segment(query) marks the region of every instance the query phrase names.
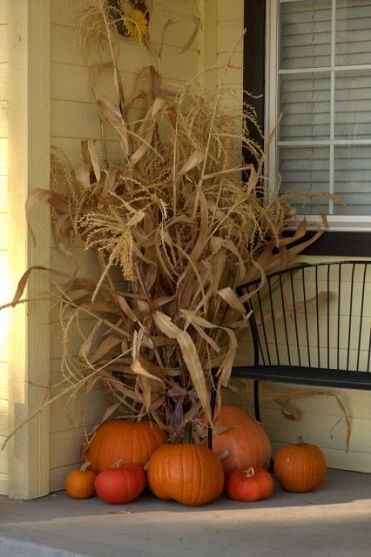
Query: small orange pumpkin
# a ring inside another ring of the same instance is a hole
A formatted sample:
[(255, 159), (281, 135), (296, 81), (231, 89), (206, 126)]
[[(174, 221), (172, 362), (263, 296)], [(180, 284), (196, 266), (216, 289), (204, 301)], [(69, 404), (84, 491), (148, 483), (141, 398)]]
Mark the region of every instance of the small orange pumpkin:
[(109, 469), (119, 461), (124, 465), (133, 464), (143, 466), (147, 463), (155, 450), (167, 441), (167, 434), (155, 423), (148, 421), (136, 422), (125, 420), (108, 420), (98, 427), (90, 438), (89, 446), (85, 454), (86, 460), (90, 461), (90, 468), (93, 472), (98, 473), (104, 470)]
[(74, 469), (69, 472), (66, 478), (65, 483), (65, 487), (68, 495), (73, 498), (78, 499), (83, 499), (88, 498), (94, 495), (95, 489), (94, 487), (95, 475), (91, 470), (87, 469), (89, 462), (82, 465), (79, 469)]
[(225, 484), (225, 491), (228, 497), (238, 501), (251, 502), (261, 500), (270, 497), (274, 491), (274, 484), (272, 476), (265, 470), (261, 468), (255, 468), (251, 467), (246, 470), (236, 470), (228, 475)]
[(217, 456), (204, 445), (187, 443), (175, 445), (167, 444), (161, 446), (152, 456), (149, 462), (147, 475), (149, 486), (153, 493), (161, 499), (174, 500), (185, 505), (196, 506), (207, 504), (218, 497), (222, 491), (224, 482), (224, 475), (223, 468)]
[(289, 444), (284, 446), (277, 452), (274, 467), (275, 476), (282, 487), (287, 491), (300, 493), (312, 491), (318, 488), (322, 483), (326, 474), (326, 463), (325, 458), (322, 452), (316, 445), (305, 443), (302, 437), (299, 437), (297, 444)]
[(261, 424), (248, 416), (240, 407), (233, 405), (222, 405), (220, 410), (214, 422), (215, 431), (220, 430), (222, 431), (213, 437), (213, 451), (218, 454), (228, 453), (228, 456), (221, 461), (226, 474), (238, 469), (247, 469), (251, 467), (263, 468), (267, 468), (269, 464), (271, 455), (271, 445), (267, 434)]
[(145, 488), (146, 482), (145, 474), (142, 467), (135, 465), (126, 466), (114, 468), (100, 472), (95, 479), (95, 487), (97, 495), (105, 502), (113, 504), (125, 504), (130, 502), (139, 496)]

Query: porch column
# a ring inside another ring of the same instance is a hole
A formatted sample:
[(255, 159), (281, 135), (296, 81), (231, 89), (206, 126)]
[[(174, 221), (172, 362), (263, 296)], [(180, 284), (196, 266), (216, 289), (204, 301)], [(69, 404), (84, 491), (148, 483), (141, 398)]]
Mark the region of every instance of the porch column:
[[(49, 188), (50, 156), (50, 0), (8, 0), (9, 22), (9, 217), (10, 224), (9, 247), (13, 294), (20, 276), (32, 265), (48, 265), (50, 246), (50, 218), (47, 204), (42, 202), (33, 209), (30, 221), (36, 240), (34, 244), (27, 226), (25, 211), (26, 200), (34, 188)], [(47, 302), (34, 302), (16, 307), (12, 313), (10, 331), (9, 368), (9, 427), (10, 431), (40, 407), (47, 397), (49, 385), (50, 351), (49, 310)], [(31, 499), (49, 493), (49, 413), (46, 409), (19, 431), (9, 444), (9, 496), (13, 498)], [(31, 277), (24, 297), (33, 298), (49, 290), (49, 278), (46, 273), (36, 271)]]

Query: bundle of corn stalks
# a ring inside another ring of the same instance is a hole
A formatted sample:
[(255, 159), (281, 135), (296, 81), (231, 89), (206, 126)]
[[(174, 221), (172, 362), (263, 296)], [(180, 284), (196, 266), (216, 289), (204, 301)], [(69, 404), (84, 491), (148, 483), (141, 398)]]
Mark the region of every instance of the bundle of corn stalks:
[[(93, 141), (82, 142), (82, 163), (74, 170), (60, 153), (54, 151), (52, 159), (52, 190), (48, 193), (58, 245), (66, 246), (68, 241), (78, 240), (83, 249), (94, 253), (101, 269), (99, 282), (77, 276), (57, 288), (64, 335), (63, 374), (68, 385), (66, 392), (75, 394), (101, 380), (114, 397), (117, 405), (121, 405), (131, 417), (149, 416), (174, 435), (189, 421), (196, 422), (203, 413), (211, 423), (210, 391), (216, 388), (219, 403), (221, 390), (228, 385), (240, 335), (247, 326), (249, 317), (243, 304), (254, 292), (241, 299), (234, 293), (237, 286), (260, 277), (262, 287), (266, 275), (290, 264), (307, 243), (302, 240), (307, 230), (304, 221), (290, 239), (282, 237), (285, 222), (294, 215), (288, 195), (277, 196), (268, 185), (263, 176), (264, 154), (251, 138), (251, 126), (258, 128), (254, 112), (247, 104), (243, 109), (243, 128), (236, 127), (236, 116), (222, 108), (227, 91), (221, 86), (213, 97), (207, 97), (195, 79), (175, 95), (163, 90), (160, 75), (151, 67), (145, 71), (150, 84), (145, 91), (137, 91), (127, 100), (112, 48), (112, 65), (117, 94), (116, 105), (104, 98), (97, 100), (99, 115), (115, 130), (121, 149), (121, 160), (113, 164), (100, 162)], [(72, 356), (68, 339), (81, 317), (87, 315), (95, 321), (90, 333), (83, 336), (78, 356)], [(113, 44), (113, 32), (107, 3), (97, 0), (95, 15), (99, 16), (109, 44)], [(143, 117), (135, 121), (129, 121), (128, 111), (137, 97), (146, 105)], [(245, 164), (240, 155), (242, 147), (254, 156), (255, 164)]]

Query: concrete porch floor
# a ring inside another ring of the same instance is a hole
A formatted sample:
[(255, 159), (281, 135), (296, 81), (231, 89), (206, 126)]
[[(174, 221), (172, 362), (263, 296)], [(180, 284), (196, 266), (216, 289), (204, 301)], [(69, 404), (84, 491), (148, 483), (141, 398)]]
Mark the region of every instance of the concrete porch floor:
[(163, 502), (147, 495), (128, 505), (122, 506), (108, 505), (96, 498), (80, 501), (72, 500), (62, 492), (32, 501), (12, 501), (4, 497), (0, 497), (0, 557), (7, 557), (169, 557), (223, 557), (371, 557), (371, 475), (329, 470), (325, 484), (318, 491), (306, 494), (288, 494), (278, 488), (273, 498), (258, 503), (242, 504), (222, 497), (208, 506), (196, 508), (186, 508), (175, 503)]

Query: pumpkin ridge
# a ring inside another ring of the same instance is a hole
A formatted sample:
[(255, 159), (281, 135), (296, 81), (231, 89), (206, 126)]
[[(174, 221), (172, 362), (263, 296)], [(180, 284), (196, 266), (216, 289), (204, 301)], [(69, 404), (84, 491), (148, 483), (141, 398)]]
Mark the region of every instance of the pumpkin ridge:
[[(155, 462), (156, 472), (156, 478), (161, 487), (162, 492), (162, 496), (167, 499), (171, 499), (169, 487), (169, 482), (171, 479), (169, 477), (173, 461), (171, 452), (168, 446), (165, 445), (163, 450), (155, 455), (157, 457)], [(165, 465), (160, 466), (160, 460), (165, 461)]]
[[(117, 455), (117, 447), (121, 445), (122, 442), (125, 435), (124, 431), (128, 429), (125, 422), (125, 429), (120, 427), (118, 424), (118, 421), (114, 421), (114, 426), (115, 436), (111, 436), (111, 443), (112, 453)], [(102, 454), (102, 461), (101, 465), (102, 469), (110, 467), (107, 465), (104, 447), (104, 439), (102, 436), (101, 440), (102, 448), (101, 450)], [(111, 450), (110, 452), (109, 454), (111, 454)], [(107, 428), (108, 430), (108, 425)]]
[(166, 457), (167, 465), (163, 468), (165, 475), (166, 473), (164, 480), (165, 478), (166, 486), (166, 490), (168, 498), (169, 499), (171, 500), (172, 498), (171, 490), (171, 486), (169, 488), (169, 483), (171, 484), (172, 482), (172, 469), (174, 465), (174, 455), (172, 449), (173, 445), (169, 445), (164, 452)]
[(146, 449), (150, 444), (150, 440), (147, 428), (145, 422), (142, 422), (143, 424), (141, 435), (140, 439), (139, 439), (142, 458), (142, 461), (145, 461), (147, 458), (147, 453)]
[(200, 499), (200, 488), (201, 486), (206, 487), (208, 492), (209, 491), (209, 487), (207, 482), (205, 486), (204, 478), (204, 474), (203, 465), (204, 460), (202, 456), (199, 451), (193, 451), (194, 455), (194, 461), (197, 460), (197, 463), (199, 471), (198, 488), (195, 492), (195, 499), (194, 504), (198, 503)]
[(302, 472), (300, 478), (300, 488), (303, 490), (305, 486), (304, 485), (304, 477), (306, 477), (311, 481), (311, 475), (312, 473), (310, 469), (307, 465), (306, 460), (302, 457), (305, 455), (302, 455), (301, 464), (301, 468)]
[(181, 486), (181, 496), (180, 500), (181, 502), (184, 501), (184, 488), (185, 484), (184, 479), (185, 479), (184, 472), (184, 449), (185, 445), (182, 444), (181, 447), (181, 456), (180, 460), (181, 470), (181, 475), (182, 479)]
[(143, 422), (139, 422), (140, 426), (139, 433), (139, 435), (135, 436), (135, 447), (134, 454), (139, 455), (142, 461), (144, 457), (143, 450), (144, 443), (143, 434), (145, 428), (143, 426)]
[[(118, 426), (118, 421), (115, 421), (115, 425), (117, 432), (117, 437), (112, 437), (111, 441), (114, 454), (115, 453), (117, 453), (117, 447), (124, 443), (125, 438), (126, 434), (127, 431), (131, 431), (131, 428), (127, 427), (127, 426), (126, 422), (124, 428), (120, 428), (119, 424)], [(102, 452), (104, 455), (104, 449), (103, 447)], [(102, 439), (102, 445), (103, 443), (103, 437)], [(128, 462), (124, 462), (125, 465)], [(108, 466), (104, 466), (105, 469)], [(131, 458), (130, 461), (131, 463)]]
[(130, 462), (133, 462), (134, 454), (134, 443), (136, 440), (134, 436), (134, 428), (131, 428), (130, 431)]

